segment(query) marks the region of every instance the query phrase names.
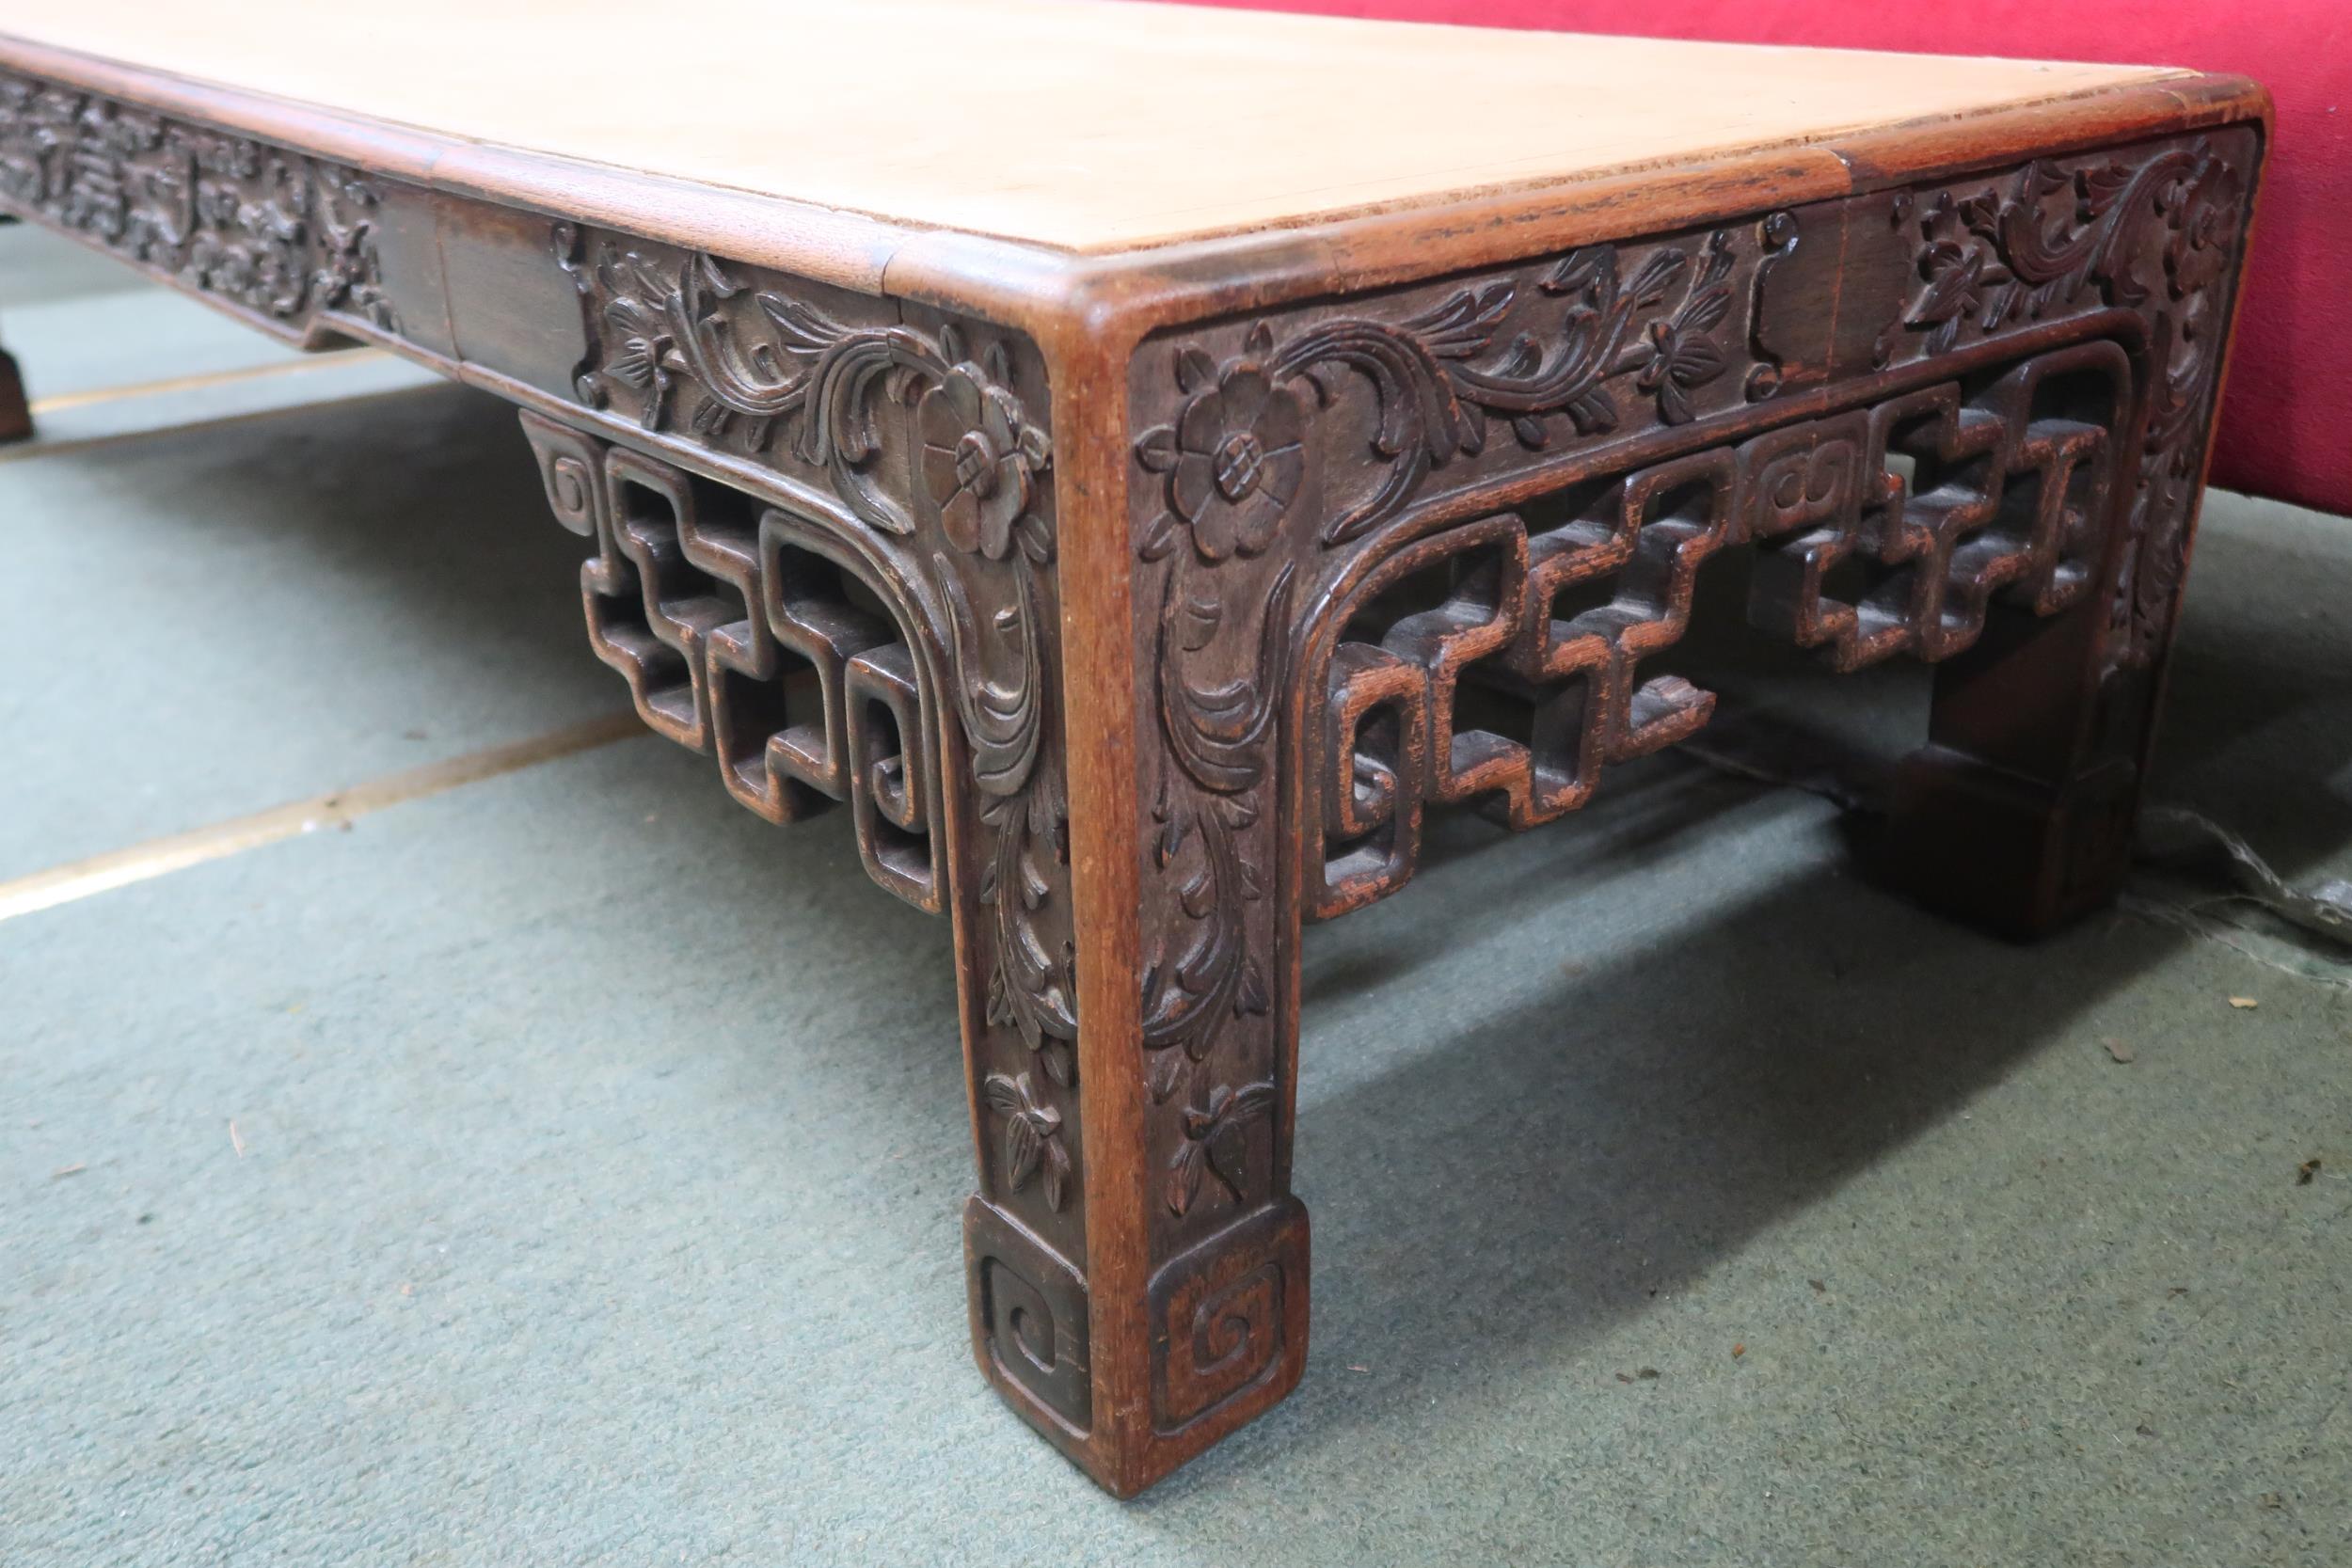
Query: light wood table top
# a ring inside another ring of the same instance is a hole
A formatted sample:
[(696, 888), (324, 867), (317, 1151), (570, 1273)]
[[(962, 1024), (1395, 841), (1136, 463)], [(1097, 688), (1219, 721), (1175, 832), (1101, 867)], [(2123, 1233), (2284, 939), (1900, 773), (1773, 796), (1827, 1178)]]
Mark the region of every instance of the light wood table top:
[(387, 8), (321, 7), (309, 0), (238, 0), (233, 15), (186, 0), (0, 0), (0, 35), (416, 132), (427, 142), (512, 149), (877, 218), (903, 228), (961, 230), (1069, 252), (1105, 252), (1452, 202), (2037, 104), (2062, 103), (2185, 74), (2142, 68), (1915, 56), (1371, 23), (1093, 0), (703, 0), (675, 14), (630, 0), (411, 0)]

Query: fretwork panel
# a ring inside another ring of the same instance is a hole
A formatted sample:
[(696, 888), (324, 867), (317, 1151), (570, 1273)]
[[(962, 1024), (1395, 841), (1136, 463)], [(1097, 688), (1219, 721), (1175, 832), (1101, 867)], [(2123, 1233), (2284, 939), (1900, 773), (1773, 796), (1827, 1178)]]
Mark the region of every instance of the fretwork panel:
[(716, 753), (727, 791), (767, 820), (787, 823), (841, 800), (850, 802), (862, 858), (876, 882), (933, 913), (943, 907), (942, 848), (932, 832), (934, 779), (915, 659), (877, 599), (852, 592), (850, 573), (821, 548), (819, 532), (798, 519), (660, 461), (528, 413), (522, 416), (558, 522), (596, 544), (580, 573), (591, 647), (624, 676), (638, 712), (653, 730), (695, 750)]
[(1975, 643), (1995, 599), (2046, 616), (2076, 603), (2093, 580), (2106, 532), (2122, 429), (2132, 415), (2130, 362), (2118, 345), (2097, 341), (2040, 356), (1979, 383), (1950, 382), (1570, 487), (1535, 524), (1513, 513), (1484, 517), (1405, 546), (1365, 576), (1338, 617), (1338, 640), (1309, 650), (1309, 690), (1325, 696), (1304, 736), (1308, 911), (1320, 919), (1360, 907), (1402, 887), (1416, 867), (1425, 806), (1476, 802), (1517, 831), (1546, 823), (1589, 801), (1604, 767), (1687, 739), (1711, 717), (1715, 697), (1678, 676), (1641, 669), (1686, 632), (1699, 566), (1728, 546), (1758, 545), (1748, 610), (1752, 625), (1821, 651), (1831, 668), (1847, 672), (1901, 654), (1940, 661)]

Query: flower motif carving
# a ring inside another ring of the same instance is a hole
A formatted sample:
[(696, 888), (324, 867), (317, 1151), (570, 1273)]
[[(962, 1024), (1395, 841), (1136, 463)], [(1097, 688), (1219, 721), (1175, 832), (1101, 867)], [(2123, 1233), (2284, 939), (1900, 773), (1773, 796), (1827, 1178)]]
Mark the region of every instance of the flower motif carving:
[[(1146, 562), (1164, 558), (1183, 535), (1205, 565), (1263, 553), (1274, 542), (1313, 474), (1318, 450), (1313, 416), (1337, 401), (1336, 378), (1352, 371), (1369, 383), (1377, 415), (1369, 441), (1375, 479), (1368, 493), (1334, 505), (1318, 536), (1327, 546), (1357, 538), (1401, 511), (1435, 467), (1485, 451), (1489, 421), (1506, 424), (1522, 446), (1539, 450), (1553, 441), (1555, 416), (1585, 436), (1616, 429), (1622, 416), (1608, 383), (1628, 375), (1670, 425), (1698, 417), (1693, 393), (1723, 376), (1731, 360), (1718, 335), (1736, 305), (1732, 232), (1717, 230), (1693, 253), (1675, 245), (1654, 248), (1622, 282), (1617, 246), (1597, 245), (1570, 253), (1524, 289), (1517, 279), (1462, 289), (1432, 307), (1393, 322), (1368, 316), (1324, 320), (1279, 342), (1268, 323), (1254, 324), (1236, 356), (1220, 365), (1195, 343), (1174, 350), (1174, 379), (1185, 400), (1173, 422), (1145, 430), (1134, 447), (1138, 465), (1163, 479), (1164, 515), (1145, 531), (1138, 549)], [(1499, 352), (1495, 342), (1519, 323)]]
[(1031, 507), (1034, 476), (1045, 467), (1049, 450), (1042, 429), (1027, 421), (1018, 402), (1005, 388), (1010, 377), (1000, 345), (991, 344), (988, 368), (959, 361), (919, 400), (916, 418), (922, 448), (922, 475), (948, 539), (960, 549), (1002, 561), (1011, 549), (1018, 528), (1024, 550), (1040, 562), (1050, 558), (1051, 541)]
[(2115, 659), (2143, 662), (2161, 637), (2180, 578), (2182, 549), (2202, 452), (2201, 432), (2212, 398), (2212, 353), (2220, 329), (2213, 298), (2241, 247), (2246, 209), (2246, 175), (2207, 137), (2165, 145), (2134, 162), (2119, 155), (2069, 166), (2047, 160), (2027, 164), (2002, 184), (1962, 195), (1946, 188), (1919, 203), (1899, 196), (1889, 209), (1897, 227), (1916, 223), (1918, 293), (1878, 342), (1878, 363), (1892, 363), (1907, 332), (1923, 333), (1920, 348), (1930, 356), (1951, 352), (1968, 330), (1986, 335), (2075, 306), (2085, 298), (2147, 312), (2158, 375), (2135, 501), (2125, 578), (2117, 586)]
[(2172, 219), (2163, 260), (2171, 294), (2177, 299), (2196, 293), (2217, 282), (2236, 257), (2246, 212), (2246, 181), (2240, 169), (2207, 150), (2176, 187), (2168, 190), (2161, 199)]
[(1649, 323), (1647, 356), (1637, 372), (1636, 388), (1655, 398), (1661, 420), (1671, 425), (1688, 423), (1696, 414), (1690, 393), (1722, 376), (1730, 361), (1712, 335), (1730, 313), (1734, 293), (1728, 281), (1733, 256), (1720, 230), (1708, 241), (1696, 279), (1682, 304), (1669, 317)]
[(1245, 1126), (1249, 1120), (1272, 1115), (1277, 1101), (1277, 1087), (1272, 1082), (1257, 1082), (1236, 1088), (1220, 1085), (1212, 1089), (1204, 1106), (1185, 1108), (1182, 1117), (1183, 1140), (1172, 1157), (1163, 1196), (1171, 1212), (1180, 1217), (1187, 1214), (1202, 1191), (1204, 1172), (1214, 1174), (1238, 1206), (1246, 1203), (1248, 1155)]
[[(940, 700), (958, 719), (968, 751), (968, 799), (977, 818), (972, 894), (979, 912), (988, 1030), (1015, 1036), (1043, 1076), (984, 1070), (1006, 1060), (1010, 1041), (983, 1043), (981, 1091), (1004, 1117), (1006, 1192), (1023, 1192), (1041, 1171), (1048, 1206), (1063, 1208), (1070, 1160), (1062, 1135), (1073, 1105), (1054, 1093), (1076, 1085), (1075, 941), (1068, 927), (1069, 847), (1064, 775), (1046, 745), (1054, 684), (1050, 660), (1055, 619), (1049, 433), (1024, 404), (1008, 344), (947, 320), (929, 333), (898, 321), (844, 321), (813, 302), (814, 290), (711, 258), (557, 223), (553, 249), (575, 280), (589, 351), (574, 375), (580, 400), (651, 433), (809, 468), (934, 600), (950, 677)], [(843, 314), (882, 309), (843, 295)]]
[[(1889, 209), (1895, 223), (1918, 226), (1917, 269), (1922, 287), (1901, 318), (1900, 326), (1925, 332), (1924, 349), (1932, 355), (1950, 351), (1967, 325), (1989, 334), (2014, 321), (2038, 320), (2097, 287), (2112, 304), (2138, 308), (2162, 292), (2168, 301), (2182, 302), (2216, 283), (2236, 253), (2245, 212), (2243, 174), (2203, 142), (2171, 146), (2136, 165), (2115, 158), (2069, 168), (2046, 161), (2025, 165), (2006, 185), (1962, 197), (1944, 189), (1920, 205), (1905, 195)], [(1882, 341), (1882, 362), (1892, 356), (1893, 335)]]
[[(1288, 930), (1267, 868), (1291, 851), (1271, 813), (1317, 805), (1271, 785), (1311, 748), (1314, 711), (1282, 708), (1317, 631), (1301, 624), (1392, 550), (1416, 547), (1438, 506), (1518, 508), (1543, 468), (1560, 473), (1559, 502), (1585, 505), (1586, 452), (1602, 442), (1683, 448), (1698, 436), (1661, 436), (1747, 410), (1752, 432), (1785, 388), (1835, 397), (1867, 377), (1893, 383), (1947, 357), (1964, 374), (1994, 358), (1985, 344), (2038, 325), (2048, 341), (2114, 329), (2137, 359), (2147, 433), (2118, 577), (2112, 658), (2161, 645), (2180, 579), (2255, 148), (2251, 131), (2230, 129), (1757, 215), (1752, 223), (1652, 241), (1597, 245), (1486, 276), (1210, 326), (1147, 348), (1136, 372), (1132, 536), (1154, 617), (1139, 629), (1161, 745), (1143, 765), (1149, 812), (1143, 870), (1152, 901), (1141, 985), (1147, 1090), (1169, 1132), (1167, 1208), (1197, 1221), (1211, 1176), (1235, 1188), (1239, 1085), (1275, 1082), (1288, 1000), (1272, 983)], [(1460, 744), (1439, 728), (1408, 739), (1395, 715), (1421, 641), (1463, 638), (1483, 613), (1482, 556), (1447, 587), (1432, 570), (1400, 583), (1399, 599), (1434, 594), (1365, 651), (1357, 676), (1375, 750)], [(1376, 757), (1369, 769), (1330, 775), (1319, 801), (1353, 823), (1373, 818), (1386, 778)], [(1598, 550), (1597, 521), (1549, 527), (1546, 548)], [(1382, 843), (1333, 826), (1346, 856), (1377, 857)], [(1505, 659), (1504, 691), (1532, 674)], [(1836, 310), (1818, 296), (1835, 280)]]
[(1273, 541), (1298, 490), (1306, 460), (1302, 440), (1305, 418), (1299, 396), (1288, 386), (1275, 384), (1267, 365), (1273, 348), (1269, 328), (1260, 323), (1245, 341), (1243, 356), (1218, 368), (1196, 346), (1179, 351), (1176, 369), (1179, 384), (1190, 396), (1175, 424), (1147, 431), (1137, 447), (1144, 467), (1165, 475), (1168, 509), (1142, 546), (1145, 560), (1158, 559), (1171, 546), (1179, 529), (1186, 530), (1200, 560), (1213, 564), (1232, 555), (1259, 555)]
[[(1136, 543), (1144, 562), (1164, 562), (1155, 666), (1161, 730), (1175, 766), (1154, 794), (1151, 857), (1186, 925), (1144, 974), (1143, 1039), (1153, 1102), (1174, 1100), (1236, 1022), (1269, 1015), (1272, 990), (1250, 942), (1250, 911), (1267, 893), (1248, 841), (1265, 808), (1258, 785), (1268, 776), (1279, 700), (1285, 686), (1297, 553), (1361, 539), (1408, 506), (1435, 468), (1485, 452), (1491, 425), (1504, 425), (1523, 449), (1545, 449), (1567, 429), (1583, 437), (1618, 429), (1626, 393), (1652, 401), (1663, 423), (1697, 418), (1700, 393), (1732, 364), (1721, 337), (1738, 301), (1733, 231), (1718, 230), (1697, 244), (1647, 246), (1627, 267), (1616, 245), (1589, 245), (1523, 275), (1459, 289), (1409, 314), (1320, 316), (1285, 338), (1261, 321), (1222, 361), (1196, 342), (1175, 347), (1171, 371), (1181, 402), (1168, 420), (1142, 431), (1133, 449), (1158, 505)], [(1197, 1190), (1216, 1131), (1263, 1105), (1219, 1084), (1172, 1177)], [(1342, 463), (1362, 399), (1348, 397), (1350, 376), (1371, 395), (1370, 464)], [(1296, 538), (1310, 496), (1317, 513), (1311, 540)], [(1357, 484), (1352, 495), (1327, 494), (1326, 483)]]
[(397, 332), (400, 324), (382, 284), (379, 258), (375, 246), (376, 211), (382, 198), (373, 185), (350, 171), (320, 166), (316, 203), (321, 260), (310, 283), (319, 306), (364, 316), (385, 331)]
[[(1053, 537), (1037, 507), (1039, 476), (1051, 465), (1050, 439), (1011, 389), (1009, 367), (1000, 342), (974, 353), (952, 322), (931, 336), (902, 325), (844, 324), (782, 288), (758, 286), (708, 254), (680, 255), (603, 235), (589, 239), (573, 224), (554, 225), (555, 250), (579, 287), (591, 352), (574, 378), (581, 400), (598, 410), (628, 404), (642, 429), (764, 455), (782, 428), (792, 427), (794, 456), (828, 470), (835, 492), (865, 523), (896, 536), (916, 531), (915, 500), (928, 507), (955, 549), (1001, 562), (1015, 546), (1036, 565), (1051, 561)], [(879, 409), (915, 407), (916, 480), (911, 495), (877, 463), (886, 444)]]
[(992, 1110), (1005, 1119), (999, 1150), (1007, 1191), (1018, 1193), (1041, 1173), (1041, 1188), (1048, 1206), (1057, 1212), (1064, 1206), (1072, 1165), (1061, 1137), (1063, 1122), (1060, 1111), (1035, 1099), (1027, 1073), (1012, 1076), (993, 1072), (983, 1082), (983, 1098)]
[(1973, 243), (1964, 245), (1948, 239), (1932, 242), (1923, 254), (1921, 267), (1929, 288), (1906, 318), (1908, 325), (1938, 329), (1929, 341), (1932, 352), (1948, 347), (1963, 318), (1984, 309), (1988, 288), (2011, 281), (2008, 269), (1992, 261), (1984, 246)]

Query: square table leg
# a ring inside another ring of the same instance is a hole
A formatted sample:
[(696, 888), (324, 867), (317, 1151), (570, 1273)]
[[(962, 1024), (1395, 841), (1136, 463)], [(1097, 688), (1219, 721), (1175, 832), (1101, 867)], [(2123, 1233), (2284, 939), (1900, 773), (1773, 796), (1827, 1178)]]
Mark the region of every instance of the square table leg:
[(19, 367), (14, 357), (4, 349), (0, 349), (0, 444), (28, 440), (35, 432)]

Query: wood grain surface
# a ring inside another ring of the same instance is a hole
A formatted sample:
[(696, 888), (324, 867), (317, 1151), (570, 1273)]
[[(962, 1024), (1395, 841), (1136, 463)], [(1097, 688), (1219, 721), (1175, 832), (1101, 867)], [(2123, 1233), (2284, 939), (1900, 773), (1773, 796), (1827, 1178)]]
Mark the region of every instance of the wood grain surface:
[(1087, 0), (868, 0), (859, 5), (702, 0), (687, 37), (614, 0), (487, 6), (469, 0), (420, 0), (393, 8), (321, 8), (290, 0), (246, 0), (232, 27), (210, 8), (161, 0), (5, 1), (0, 34), (412, 129), (434, 140), (490, 144), (878, 216), (1081, 251), (1118, 249), (1583, 179), (1612, 171), (1812, 142), (1907, 122), (2048, 102), (2179, 73), (2135, 68), (1788, 49), (1325, 20)]

